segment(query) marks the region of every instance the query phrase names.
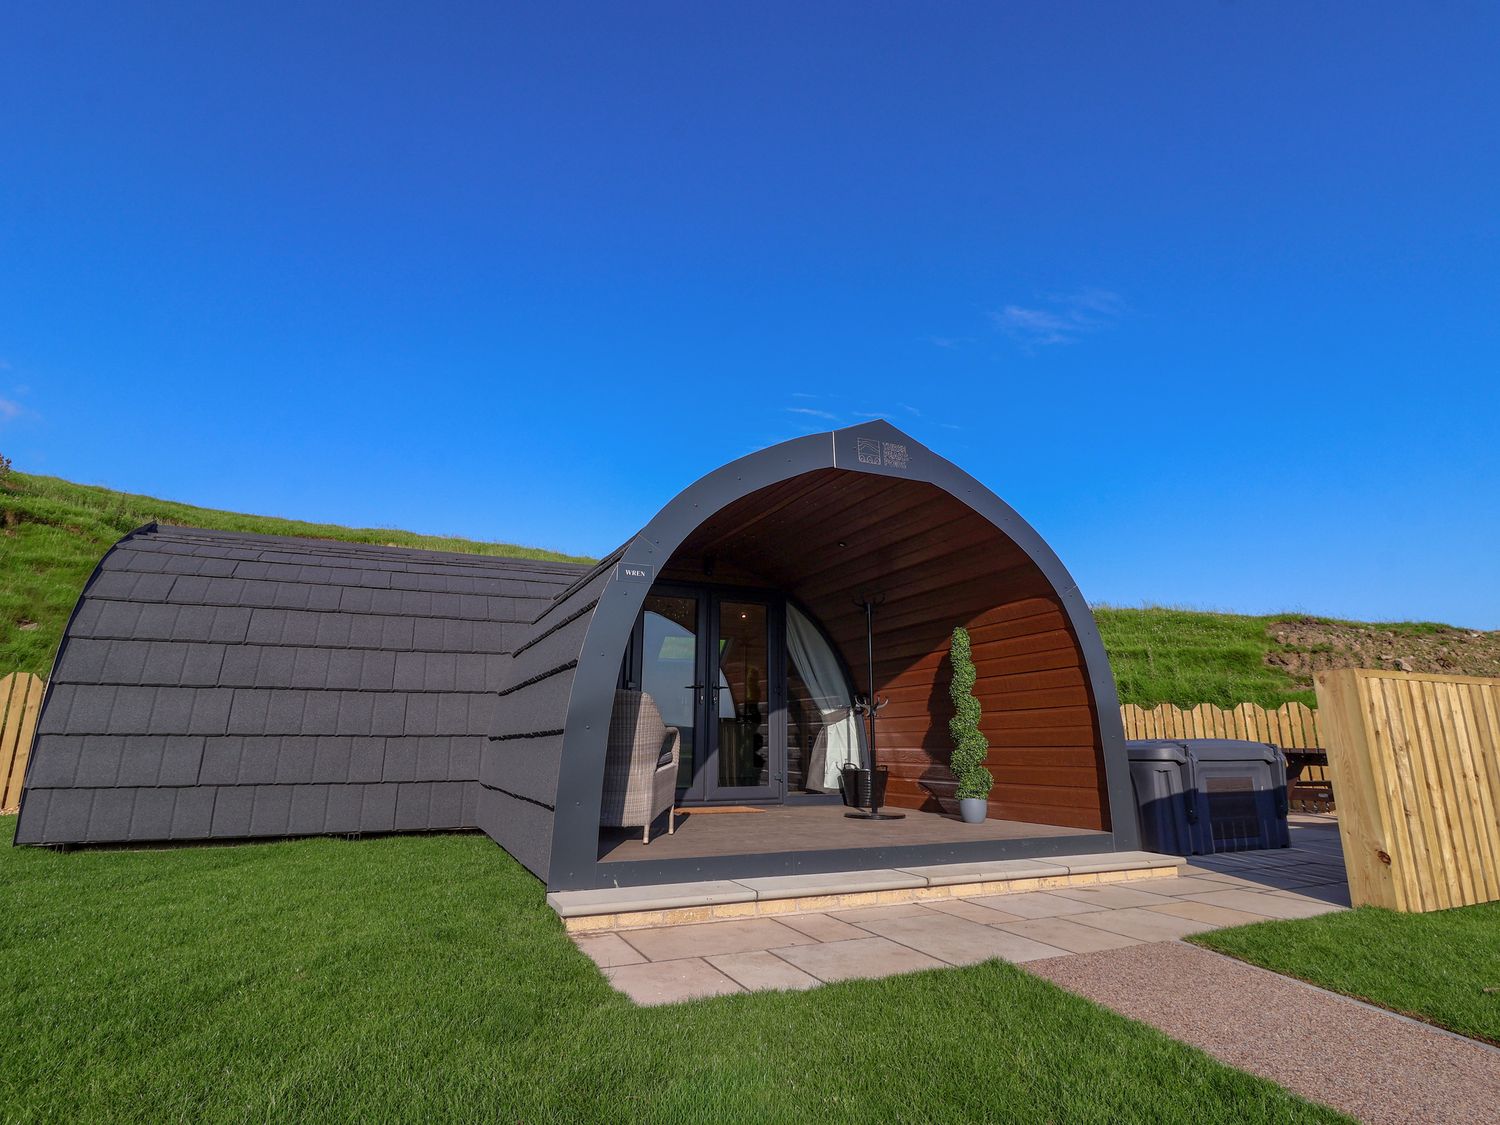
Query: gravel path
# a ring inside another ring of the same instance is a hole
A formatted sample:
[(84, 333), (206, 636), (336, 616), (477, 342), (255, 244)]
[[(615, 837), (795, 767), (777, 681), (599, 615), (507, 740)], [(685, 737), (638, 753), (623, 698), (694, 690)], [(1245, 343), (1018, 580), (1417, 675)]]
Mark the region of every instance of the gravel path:
[(1500, 1120), (1500, 1050), (1383, 1012), (1186, 943), (1161, 942), (1114, 950), (1032, 961), (1024, 969), (1199, 1048), (1230, 1065), (1260, 1075), (1302, 1095), (1371, 1123), (1474, 1123)]

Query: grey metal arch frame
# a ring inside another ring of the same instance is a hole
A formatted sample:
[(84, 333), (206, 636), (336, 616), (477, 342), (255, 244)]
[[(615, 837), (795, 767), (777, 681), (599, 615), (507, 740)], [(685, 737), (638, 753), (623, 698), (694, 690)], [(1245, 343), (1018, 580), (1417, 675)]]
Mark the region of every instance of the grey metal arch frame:
[[(850, 428), (800, 438), (745, 456), (705, 475), (674, 498), (616, 556), (591, 617), (572, 680), (563, 735), (547, 882), (553, 890), (589, 888), (627, 882), (633, 884), (841, 869), (854, 863), (869, 867), (870, 850), (855, 846), (846, 851), (611, 863), (606, 873), (598, 861), (598, 825), (608, 728), (621, 656), (655, 575), (689, 534), (710, 516), (741, 497), (811, 471), (833, 468), (930, 483), (957, 498), (1015, 542), (1037, 566), (1058, 596), (1083, 655), (1102, 744), (1111, 831), (1060, 838), (1008, 841), (1003, 849), (1008, 857), (1136, 848), (1139, 843), (1116, 687), (1095, 621), (1076, 583), (1051, 548), (1012, 508), (974, 478), (881, 419)], [(981, 857), (972, 845), (922, 845), (881, 849), (884, 864), (940, 863)]]

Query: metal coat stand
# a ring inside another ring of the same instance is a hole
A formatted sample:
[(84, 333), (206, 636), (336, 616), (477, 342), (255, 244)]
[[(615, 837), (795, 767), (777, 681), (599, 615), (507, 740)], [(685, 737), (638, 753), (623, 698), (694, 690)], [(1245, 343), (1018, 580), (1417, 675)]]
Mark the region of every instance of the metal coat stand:
[(863, 705), (856, 702), (856, 711), (862, 711), (866, 718), (869, 759), (869, 809), (844, 813), (847, 818), (879, 821), (905, 819), (905, 813), (882, 813), (876, 795), (884, 790), (878, 783), (878, 769), (876, 735), (876, 714), (889, 703), (889, 699), (877, 699), (875, 692), (875, 674), (873, 654), (873, 620), (875, 608), (886, 600), (883, 594), (864, 595), (854, 603), (865, 610), (867, 629), (867, 661), (869, 692)]

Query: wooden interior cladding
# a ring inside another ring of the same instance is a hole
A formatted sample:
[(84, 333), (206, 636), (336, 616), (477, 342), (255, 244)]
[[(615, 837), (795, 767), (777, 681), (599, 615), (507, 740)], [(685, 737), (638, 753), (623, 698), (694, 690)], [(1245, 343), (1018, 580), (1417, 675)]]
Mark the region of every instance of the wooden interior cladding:
[(961, 501), (931, 484), (828, 468), (797, 477), (739, 499), (700, 525), (660, 571), (661, 580), (766, 587), (784, 590), (822, 623), (850, 669), (857, 690), (867, 684), (864, 613), (856, 603), (865, 592), (885, 595), (876, 613), (876, 691), (891, 701), (878, 717), (879, 760), (891, 770), (889, 805), (952, 812), (955, 784), (947, 766), (951, 752), (948, 648), (952, 628), (962, 624), (971, 630), (983, 729), (991, 744), (988, 763), (997, 780), (988, 803), (993, 817), (1094, 829), (1109, 828), (1104, 771), (1096, 712), (1083, 657), (1056, 592), (1022, 549)]

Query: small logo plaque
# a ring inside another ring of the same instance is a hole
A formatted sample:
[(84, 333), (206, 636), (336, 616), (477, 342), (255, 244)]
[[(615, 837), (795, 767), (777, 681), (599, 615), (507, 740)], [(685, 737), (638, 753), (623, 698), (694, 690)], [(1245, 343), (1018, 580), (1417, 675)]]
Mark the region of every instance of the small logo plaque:
[(883, 442), (882, 447), (882, 461), (885, 466), (900, 469), (906, 469), (909, 464), (909, 456), (907, 446), (903, 443)]
[(643, 582), (651, 582), (654, 577), (654, 566), (650, 564), (633, 564), (621, 562), (617, 566), (617, 578), (622, 581)]

